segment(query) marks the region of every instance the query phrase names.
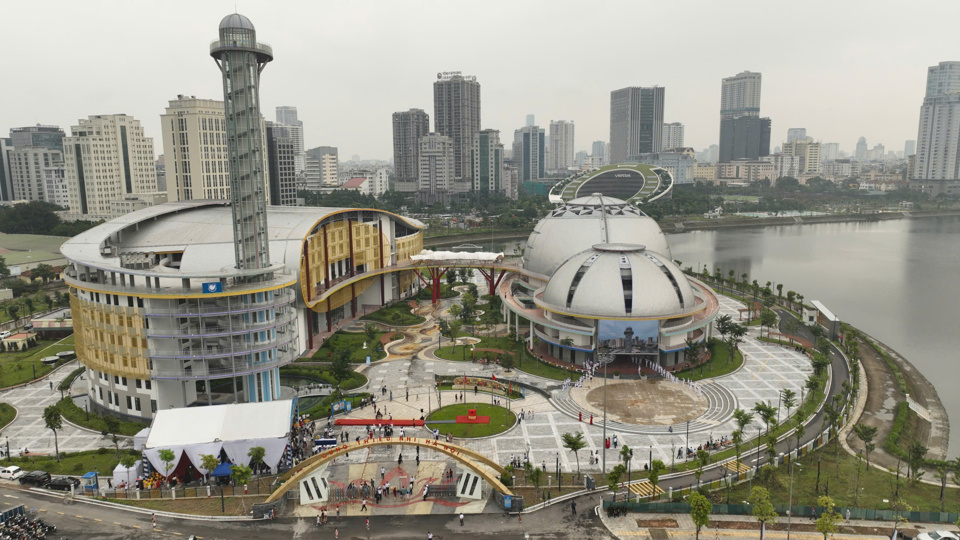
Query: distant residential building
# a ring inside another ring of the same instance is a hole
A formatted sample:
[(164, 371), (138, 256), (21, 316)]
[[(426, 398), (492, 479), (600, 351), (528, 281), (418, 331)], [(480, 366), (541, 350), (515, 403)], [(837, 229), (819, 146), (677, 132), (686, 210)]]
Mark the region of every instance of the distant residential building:
[(321, 188), (321, 181), (320, 160), (309, 155), (305, 155), (305, 168), (303, 176), (303, 185), (297, 187), (309, 191), (319, 191)]
[(574, 166), (575, 130), (575, 125), (573, 121), (559, 120), (550, 122), (549, 144), (550, 156), (547, 166), (547, 170), (557, 172), (564, 172)]
[(16, 128), (10, 129), (10, 137), (14, 148), (39, 147), (62, 152), (63, 150), (63, 140), (65, 136), (63, 129), (58, 126), (38, 124), (34, 126)]
[(418, 190), (419, 167), (419, 139), (430, 132), (429, 123), (429, 115), (421, 109), (411, 109), (407, 111), (393, 113), (392, 119), (393, 131), (393, 144), (395, 187), (397, 191), (406, 192), (414, 192)]
[(296, 141), (292, 134), (291, 126), (267, 121), (266, 125), (265, 134), (269, 175), (269, 187), (271, 204), (278, 206), (297, 206), (297, 199)]
[(775, 172), (773, 164), (766, 161), (742, 160), (728, 163), (721, 163), (717, 164), (717, 180), (724, 181), (737, 181), (754, 182), (766, 179), (771, 181), (776, 180)]
[(585, 161), (587, 161), (590, 156), (588, 152), (582, 150), (577, 152), (576, 153), (574, 159), (574, 165), (577, 167), (582, 167)]
[(832, 142), (832, 143), (822, 143), (821, 156), (823, 161), (831, 161), (835, 160), (840, 159), (839, 143)]
[(745, 71), (733, 76), (722, 79), (721, 98), (721, 119), (731, 119), (746, 116), (759, 117), (761, 94), (762, 74), (753, 72)]
[(10, 165), (12, 176), (13, 200), (26, 201), (44, 201), (51, 202), (45, 194), (45, 169), (56, 166), (62, 166), (63, 160), (63, 155), (61, 151), (38, 146), (31, 146), (19, 147), (15, 146), (10, 155)]
[(774, 168), (774, 173), (776, 178), (787, 177), (797, 178), (801, 173), (801, 160), (799, 156), (780, 153), (761, 157), (760, 160), (771, 163)]
[(798, 141), (784, 143), (782, 150), (783, 155), (799, 157), (799, 174), (819, 174), (821, 166), (821, 148), (819, 143), (808, 137), (808, 138)]
[(638, 155), (630, 158), (631, 162), (643, 163), (655, 166), (660, 167), (670, 172), (673, 177), (675, 184), (692, 184), (695, 180), (695, 165), (696, 167), (695, 152), (690, 148), (679, 148), (672, 150)]
[[(928, 69), (927, 90), (921, 106), (916, 147), (916, 157), (912, 178), (925, 181), (960, 181), (960, 62), (942, 62)], [(947, 193), (951, 190), (945, 188), (937, 191)]]
[[(71, 127), (71, 136), (64, 139), (64, 160), (71, 214), (86, 219), (108, 219), (116, 216), (111, 206), (112, 201), (121, 201), (130, 196), (150, 196), (151, 200), (158, 200), (157, 193), (155, 158), (153, 139), (145, 136), (140, 122), (132, 117), (123, 114), (89, 116)], [(162, 199), (167, 200), (164, 193)]]
[(536, 123), (534, 114), (527, 114), (525, 120), (525, 126), (530, 127), (530, 126), (534, 126)]
[(518, 198), (520, 181), (519, 183), (519, 176), (517, 167), (504, 164), (503, 177), (504, 191), (505, 195), (511, 199), (515, 200)]
[(452, 191), (455, 181), (456, 161), (455, 143), (452, 138), (434, 133), (430, 133), (420, 138), (418, 155), (419, 167), (417, 201), (424, 204), (437, 204), (448, 205), (452, 195)]
[(629, 157), (645, 153), (658, 152), (662, 149), (662, 132), (665, 91), (663, 87), (655, 86), (653, 87), (629, 87), (612, 91), (610, 103), (610, 163), (624, 163)]
[(719, 145), (714, 144), (701, 151), (697, 153), (696, 157), (699, 162), (710, 163), (716, 163), (719, 159)]
[(789, 128), (787, 131), (787, 142), (793, 142), (802, 140), (807, 137), (806, 132), (806, 128)]
[(370, 195), (378, 198), (389, 189), (389, 169), (385, 168), (380, 168), (376, 170), (358, 170), (354, 171), (354, 176), (337, 188), (342, 189), (354, 190), (364, 195)]
[(753, 116), (740, 116), (742, 117), (722, 119), (721, 124), (719, 151), (719, 162), (729, 162), (740, 159), (755, 160), (770, 153), (771, 119)]
[(12, 139), (8, 138), (0, 138), (0, 201), (9, 201), (13, 200), (12, 172), (10, 167), (11, 155), (13, 150)]
[(339, 168), (338, 151), (337, 147), (327, 146), (320, 146), (307, 151), (308, 155), (318, 160), (320, 169), (320, 179), (322, 187), (335, 187), (340, 184), (339, 179)]
[(504, 148), (500, 141), (498, 130), (487, 129), (479, 132), (474, 144), (474, 148), (472, 152), (473, 168), (473, 192), (502, 193), (506, 191), (503, 182), (503, 158)]
[[(226, 125), (223, 102), (219, 100), (198, 98), (194, 96), (178, 95), (176, 100), (172, 100), (160, 118), (163, 150), (165, 185), (168, 202), (199, 199), (216, 199), (227, 200), (231, 199), (230, 174), (227, 148)], [(261, 167), (266, 178), (268, 169), (266, 145), (264, 141)], [(263, 187), (269, 193), (268, 184)], [(157, 191), (161, 191), (158, 181)]]
[(714, 181), (717, 177), (717, 166), (713, 163), (696, 163), (694, 167), (694, 181)]
[(865, 161), (868, 156), (868, 148), (867, 143), (865, 137), (860, 137), (856, 145), (855, 149), (854, 158), (859, 161)]
[(481, 129), (481, 102), (480, 85), (474, 76), (464, 76), (459, 72), (446, 72), (439, 75), (438, 80), (434, 82), (434, 121), (436, 134), (450, 137), (454, 145), (454, 169), (455, 181), (462, 182), (464, 187), (451, 185), (451, 188), (464, 191), (469, 190), (472, 185), (472, 166), (471, 155), (476, 135)]
[(545, 173), (545, 134), (544, 130), (535, 125), (524, 127), (515, 131), (513, 146), (513, 161), (517, 163), (520, 182), (540, 179)]
[(163, 155), (162, 154), (156, 159), (155, 163), (157, 178), (157, 184), (159, 192), (166, 192), (166, 186), (165, 163)]
[(905, 158), (916, 153), (916, 140), (906, 140), (905, 143), (903, 155)]
[(671, 123), (663, 123), (662, 146), (662, 150), (672, 150), (682, 148), (684, 147), (684, 125), (679, 122), (675, 122)]
[(46, 202), (52, 203), (62, 207), (68, 210), (70, 204), (65, 172), (65, 168), (62, 162), (58, 162), (53, 165), (43, 169), (44, 194)]
[(304, 171), (305, 167), (304, 133), (303, 122), (298, 119), (298, 115), (297, 108), (292, 106), (278, 106), (276, 109), (276, 123), (288, 127), (288, 133), (293, 141), (295, 157), (295, 173), (300, 174)]
[(603, 164), (607, 164), (606, 158), (607, 154), (608, 146), (605, 141), (595, 141), (592, 143), (591, 154), (593, 156), (600, 157)]
[(825, 177), (831, 178), (837, 180), (841, 180), (847, 178), (859, 176), (861, 173), (862, 163), (858, 161), (847, 159), (838, 159), (840, 160), (826, 161), (822, 163), (821, 170), (821, 174)]
[(926, 86), (925, 97), (931, 97), (956, 93), (960, 93), (960, 61), (948, 61), (941, 62), (936, 66), (932, 66), (928, 68), (927, 82)]

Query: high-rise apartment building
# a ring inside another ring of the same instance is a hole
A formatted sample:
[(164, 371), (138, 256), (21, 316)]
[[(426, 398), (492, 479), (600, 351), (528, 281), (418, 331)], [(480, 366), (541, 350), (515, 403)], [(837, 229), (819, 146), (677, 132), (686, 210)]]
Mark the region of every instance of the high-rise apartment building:
[(418, 153), (419, 167), (417, 201), (425, 204), (448, 204), (455, 181), (456, 159), (455, 148), (456, 144), (452, 138), (434, 133), (430, 133), (420, 138), (419, 143), (420, 147)]
[(832, 142), (834, 143), (822, 143), (822, 161), (826, 162), (835, 160), (840, 159), (839, 143)]
[(0, 138), (0, 201), (9, 201), (13, 200), (12, 172), (10, 167), (11, 155), (13, 149), (12, 140), (9, 138)]
[(565, 172), (570, 168), (574, 166), (575, 130), (575, 126), (573, 121), (558, 120), (560, 121), (550, 121), (549, 132), (549, 140), (550, 158), (547, 166), (547, 170), (555, 172)]
[(503, 173), (503, 158), (504, 148), (500, 141), (498, 130), (487, 129), (479, 132), (475, 142), (472, 154), (473, 164), (473, 191), (479, 193), (486, 193), (491, 194), (504, 192)]
[(319, 191), (321, 188), (321, 183), (320, 160), (308, 155), (305, 156), (305, 168), (303, 176), (303, 184), (302, 189), (309, 191)]
[(721, 119), (730, 119), (745, 116), (759, 116), (762, 78), (760, 73), (745, 71), (732, 77), (722, 78), (721, 101)]
[[(198, 98), (194, 96), (178, 95), (176, 100), (171, 100), (161, 119), (165, 184), (169, 201), (204, 199), (231, 199), (230, 166), (228, 157), (226, 124), (223, 102), (218, 100)], [(262, 170), (267, 171), (265, 139), (260, 154)], [(259, 124), (263, 127), (263, 119), (259, 118)]]
[(775, 178), (788, 177), (796, 178), (801, 173), (801, 158), (797, 156), (780, 153), (770, 155), (761, 157), (759, 160), (773, 164), (774, 170)]
[(156, 169), (153, 139), (145, 136), (140, 122), (132, 117), (124, 114), (90, 116), (71, 127), (71, 135), (63, 140), (65, 172), (71, 212), (89, 219), (107, 219), (115, 216), (116, 211), (112, 206), (112, 202), (142, 196), (150, 196), (150, 203), (166, 201), (166, 196), (157, 197)]
[(583, 166), (584, 163), (588, 161), (590, 154), (584, 150), (576, 152), (574, 160), (574, 165), (579, 168)]
[(303, 122), (298, 119), (298, 115), (297, 108), (292, 106), (278, 106), (276, 109), (276, 123), (286, 126), (294, 145), (296, 174), (301, 174), (305, 168), (305, 162), (304, 139)]
[(296, 143), (289, 126), (271, 122), (266, 122), (265, 128), (269, 177), (270, 204), (281, 206), (296, 206), (297, 192), (296, 151)]
[(800, 141), (807, 137), (806, 132), (806, 128), (789, 128), (787, 131), (787, 142), (791, 142)]
[(663, 87), (656, 86), (652, 87), (628, 87), (611, 92), (610, 123), (610, 163), (625, 163), (629, 157), (645, 153), (658, 152), (662, 149), (662, 132), (665, 91)]
[(854, 156), (856, 160), (861, 161), (865, 161), (868, 157), (868, 149), (867, 142), (865, 137), (860, 137), (856, 145), (855, 150)]
[(459, 72), (446, 72), (440, 74), (438, 80), (434, 82), (434, 120), (436, 133), (450, 138), (454, 144), (454, 168), (455, 182), (463, 184), (451, 186), (454, 191), (468, 191), (472, 185), (472, 166), (471, 155), (476, 135), (481, 129), (481, 102), (480, 85), (474, 76), (464, 76)]
[(66, 180), (64, 163), (60, 162), (43, 169), (44, 197), (47, 202), (69, 209), (69, 192)]
[(904, 158), (905, 158), (911, 155), (915, 155), (916, 151), (916, 140), (906, 140), (904, 148)]
[(526, 117), (525, 122), (525, 126), (529, 127), (535, 125), (536, 123), (535, 118), (535, 114), (527, 114)]
[(942, 62), (928, 69), (927, 88), (920, 112), (915, 162), (912, 178), (919, 180), (960, 180), (960, 62)]
[(518, 166), (519, 182), (542, 179), (545, 169), (545, 130), (534, 125), (515, 130), (515, 136), (513, 144), (513, 160)]
[(821, 146), (819, 142), (815, 142), (812, 138), (808, 137), (802, 140), (791, 142), (785, 142), (782, 147), (782, 154), (788, 156), (794, 156), (799, 157), (799, 174), (819, 174), (821, 170)]
[(65, 134), (63, 130), (57, 126), (36, 124), (38, 125), (28, 127), (14, 128), (10, 130), (11, 140), (15, 148), (22, 148), (32, 146), (46, 148), (50, 150), (63, 151), (63, 141)]
[(682, 148), (684, 147), (684, 125), (679, 122), (675, 122), (671, 123), (663, 123), (662, 148), (664, 150), (670, 150)]
[(320, 172), (320, 182), (323, 187), (335, 187), (339, 185), (339, 171), (338, 148), (330, 146), (320, 146), (307, 151), (307, 154), (318, 160)]
[(602, 163), (606, 164), (607, 145), (605, 141), (593, 141), (591, 148), (591, 155), (594, 157), (599, 157)]
[(743, 116), (735, 118), (721, 119), (721, 126), (718, 162), (729, 162), (742, 159), (756, 160), (763, 156), (769, 155), (771, 131), (771, 119), (752, 116)]
[(39, 201), (54, 202), (45, 195), (46, 184), (45, 177), (45, 170), (54, 167), (62, 167), (63, 155), (61, 151), (38, 146), (30, 146), (18, 147), (15, 142), (14, 148), (10, 155), (10, 167), (12, 175), (13, 200), (24, 201)]
[(421, 109), (411, 109), (407, 111), (393, 113), (392, 121), (393, 125), (394, 173), (396, 191), (403, 192), (416, 192), (419, 188), (419, 139), (430, 132), (429, 125), (429, 115)]

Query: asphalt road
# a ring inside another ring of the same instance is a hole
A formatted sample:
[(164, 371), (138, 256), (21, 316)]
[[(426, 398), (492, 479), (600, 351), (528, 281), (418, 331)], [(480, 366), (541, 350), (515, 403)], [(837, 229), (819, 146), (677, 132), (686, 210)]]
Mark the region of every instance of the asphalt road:
[(365, 518), (343, 518), (339, 524), (332, 520), (325, 526), (317, 527), (313, 520), (290, 518), (266, 522), (221, 522), (175, 519), (158, 517), (156, 530), (152, 528), (150, 515), (80, 502), (64, 504), (62, 495), (50, 496), (21, 489), (18, 484), (0, 480), (0, 507), (7, 509), (23, 504), (29, 509), (36, 508), (42, 520), (57, 525), (58, 529), (49, 539), (66, 538), (72, 540), (100, 540), (178, 538), (186, 539), (192, 534), (203, 540), (309, 539), (333, 538), (338, 527), (340, 539), (394, 539), (399, 540), (426, 539), (428, 532), (432, 532), (435, 540), (454, 539), (523, 539), (525, 532), (535, 539), (615, 539), (605, 528), (592, 509), (600, 502), (597, 494), (581, 497), (578, 503), (578, 517), (572, 517), (569, 503), (556, 505), (537, 513), (524, 516), (521, 523), (516, 517), (497, 514), (467, 515), (463, 528), (453, 515), (377, 516), (371, 520), (370, 531), (366, 531)]

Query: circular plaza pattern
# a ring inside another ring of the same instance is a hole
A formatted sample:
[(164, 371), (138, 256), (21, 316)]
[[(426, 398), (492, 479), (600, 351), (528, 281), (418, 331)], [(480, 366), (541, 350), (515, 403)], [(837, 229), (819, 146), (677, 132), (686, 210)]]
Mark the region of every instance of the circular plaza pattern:
[[(708, 403), (705, 397), (697, 395), (693, 390), (677, 385), (658, 380), (636, 380), (607, 385), (606, 392), (607, 415), (610, 420), (624, 423), (642, 425), (673, 425), (700, 417), (707, 411)], [(587, 391), (585, 400), (594, 408), (602, 411), (604, 406), (604, 389), (602, 385)]]

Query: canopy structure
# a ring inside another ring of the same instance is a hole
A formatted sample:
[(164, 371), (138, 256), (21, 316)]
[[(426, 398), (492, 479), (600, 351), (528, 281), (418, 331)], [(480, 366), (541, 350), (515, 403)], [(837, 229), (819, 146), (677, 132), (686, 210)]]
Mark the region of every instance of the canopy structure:
[(440, 251), (423, 250), (419, 254), (409, 257), (414, 261), (424, 263), (443, 262), (469, 264), (474, 264), (482, 262), (502, 262), (504, 257), (504, 253), (484, 252), (462, 252)]
[(150, 432), (150, 428), (146, 427), (141, 430), (136, 434), (134, 436), (134, 450), (141, 451), (144, 446), (146, 442)]
[(231, 464), (225, 462), (220, 464), (215, 468), (211, 474), (214, 477), (227, 477), (231, 476)]
[[(232, 464), (250, 464), (250, 459), (247, 454), (251, 448), (259, 446), (265, 449), (264, 463), (275, 472), (289, 441), (289, 435), (295, 412), (293, 400), (282, 400), (269, 402), (222, 405), (162, 410), (155, 416), (142, 453), (160, 474), (167, 476), (184, 470), (189, 464), (201, 475), (210, 471), (203, 469), (201, 455), (208, 454), (221, 457), (221, 450)], [(168, 463), (160, 459), (161, 450), (172, 450), (175, 459)]]
[(124, 483), (129, 486), (135, 485), (137, 479), (143, 475), (143, 464), (142, 460), (137, 460), (131, 468), (124, 467), (122, 463), (118, 463), (118, 464), (113, 471), (112, 478), (112, 483), (114, 487), (118, 486)]

